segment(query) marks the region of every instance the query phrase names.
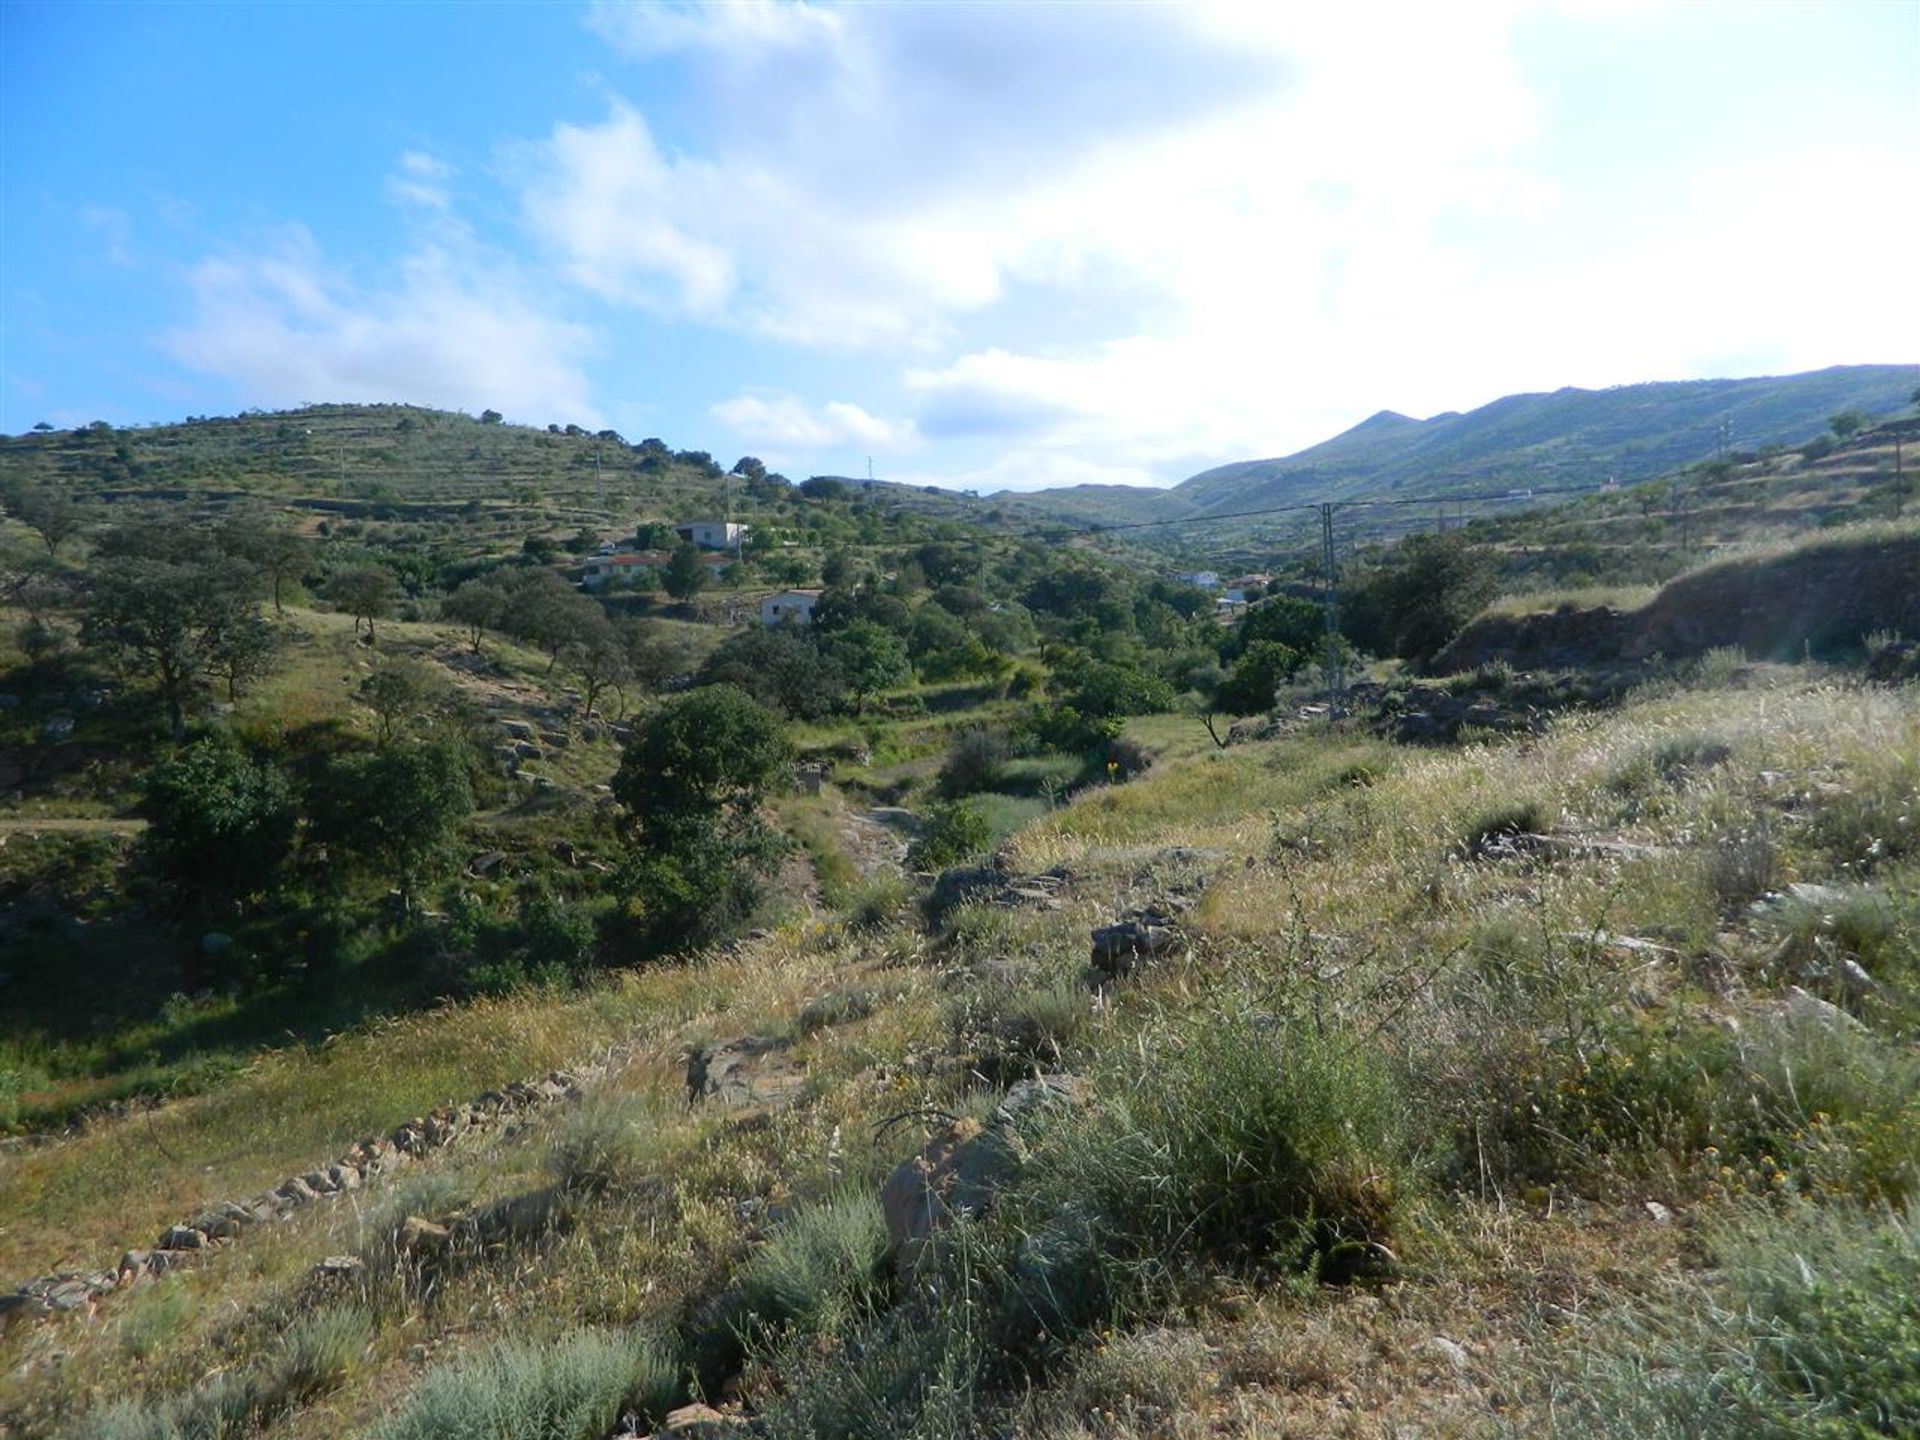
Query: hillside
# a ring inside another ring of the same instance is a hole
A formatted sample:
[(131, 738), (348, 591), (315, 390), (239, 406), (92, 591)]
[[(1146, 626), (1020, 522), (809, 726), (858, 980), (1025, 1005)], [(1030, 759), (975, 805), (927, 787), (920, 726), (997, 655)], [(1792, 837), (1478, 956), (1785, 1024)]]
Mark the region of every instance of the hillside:
[(1024, 503), (1072, 519), (1104, 524), (1180, 518), (1354, 496), (1551, 488), (1648, 480), (1719, 453), (1722, 422), (1729, 423), (1732, 447), (1747, 452), (1805, 441), (1825, 429), (1830, 416), (1853, 408), (1872, 415), (1902, 410), (1920, 381), (1920, 365), (1845, 366), (1784, 377), (1651, 383), (1594, 391), (1569, 387), (1549, 393), (1508, 396), (1466, 413), (1443, 413), (1420, 421), (1386, 410), (1333, 438), (1286, 457), (1230, 463), (1198, 474), (1167, 491), (1121, 492), (1125, 487), (1077, 487), (1022, 496)]

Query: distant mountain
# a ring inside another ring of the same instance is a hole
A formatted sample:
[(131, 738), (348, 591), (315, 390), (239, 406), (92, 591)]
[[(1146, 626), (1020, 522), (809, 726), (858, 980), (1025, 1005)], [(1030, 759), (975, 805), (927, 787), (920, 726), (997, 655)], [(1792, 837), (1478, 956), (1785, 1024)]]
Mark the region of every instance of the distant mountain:
[(1074, 521), (1109, 524), (1218, 515), (1273, 506), (1390, 493), (1413, 496), (1470, 491), (1554, 488), (1616, 479), (1631, 484), (1716, 455), (1724, 422), (1736, 451), (1804, 442), (1824, 430), (1831, 415), (1854, 408), (1871, 414), (1901, 411), (1920, 384), (1920, 365), (1841, 366), (1785, 377), (1647, 383), (1595, 391), (1575, 388), (1505, 397), (1467, 413), (1449, 412), (1420, 421), (1385, 409), (1341, 434), (1290, 456), (1230, 463), (1195, 475), (1168, 491), (1087, 485), (1000, 497)]

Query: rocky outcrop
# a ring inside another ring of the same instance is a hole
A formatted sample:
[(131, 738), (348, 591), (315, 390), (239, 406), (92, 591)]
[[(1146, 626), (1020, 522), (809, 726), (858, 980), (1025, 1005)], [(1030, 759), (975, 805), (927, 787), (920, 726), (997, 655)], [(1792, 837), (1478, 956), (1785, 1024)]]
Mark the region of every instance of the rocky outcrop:
[(954, 1121), (914, 1156), (896, 1168), (882, 1187), (880, 1198), (888, 1234), (889, 1254), (899, 1273), (908, 1275), (920, 1264), (940, 1230), (956, 1219), (982, 1214), (992, 1204), (995, 1194), (1016, 1177), (1028, 1151), (1021, 1130), (1051, 1107), (1083, 1105), (1091, 1092), (1084, 1079), (1070, 1075), (1048, 1075), (1025, 1081), (1011, 1089), (985, 1122), (969, 1118)]
[(689, 1098), (692, 1103), (709, 1102), (731, 1109), (777, 1108), (793, 1101), (805, 1079), (805, 1068), (787, 1052), (790, 1042), (783, 1036), (741, 1036), (697, 1050), (690, 1056), (687, 1075)]

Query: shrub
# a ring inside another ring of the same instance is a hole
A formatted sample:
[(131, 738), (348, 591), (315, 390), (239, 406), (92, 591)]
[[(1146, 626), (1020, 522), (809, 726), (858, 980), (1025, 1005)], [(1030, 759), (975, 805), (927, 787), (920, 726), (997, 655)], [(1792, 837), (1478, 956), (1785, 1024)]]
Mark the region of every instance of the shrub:
[(1009, 750), (1005, 737), (996, 731), (983, 728), (971, 728), (961, 732), (950, 748), (939, 777), (941, 794), (950, 799), (999, 788), (1002, 771), (1009, 757)]
[(745, 1311), (764, 1325), (791, 1327), (811, 1334), (829, 1330), (861, 1310), (883, 1290), (888, 1234), (878, 1200), (873, 1194), (860, 1190), (804, 1207), (782, 1224), (748, 1260), (739, 1275), (740, 1300)]
[(1474, 815), (1462, 829), (1462, 850), (1469, 855), (1477, 855), (1486, 849), (1492, 841), (1523, 835), (1538, 835), (1547, 827), (1548, 815), (1546, 806), (1539, 799), (1528, 797), (1498, 803)]
[(1297, 1019), (1236, 1009), (1188, 1014), (1143, 1033), (1124, 1073), (1101, 1078), (1107, 1100), (1091, 1115), (1062, 1128), (1040, 1155), (1037, 1191), (1064, 1212), (1088, 1205), (1098, 1251), (1122, 1263), (1156, 1263), (1183, 1252), (1230, 1263), (1274, 1261), (1340, 1279), (1377, 1265), (1419, 1172), (1401, 1090), (1378, 1053), (1355, 1034)]
[(992, 842), (992, 832), (987, 820), (972, 803), (962, 800), (930, 807), (922, 832), (911, 844), (907, 857), (908, 866), (917, 871), (938, 871), (958, 864), (984, 852)]
[(653, 1108), (637, 1097), (598, 1097), (577, 1108), (566, 1120), (551, 1143), (547, 1157), (547, 1168), (564, 1190), (593, 1195), (617, 1188), (632, 1188), (657, 1171), (660, 1118)]
[(828, 1028), (866, 1018), (873, 1013), (874, 1003), (872, 995), (866, 990), (842, 988), (831, 991), (806, 1003), (795, 1018), (794, 1027), (797, 1034), (804, 1036)]
[(992, 1080), (1010, 1081), (1038, 1069), (1058, 1068), (1065, 1050), (1087, 1029), (1093, 1013), (1087, 988), (1076, 982), (1064, 980), (1051, 984), (1017, 988), (988, 985), (963, 994), (950, 1005), (948, 1020), (957, 1045), (974, 1053), (974, 1067)]
[(602, 1440), (630, 1410), (657, 1421), (673, 1406), (683, 1390), (675, 1353), (664, 1341), (644, 1332), (579, 1329), (545, 1345), (526, 1340), (506, 1340), (429, 1372), (399, 1409), (373, 1432), (377, 1440), (445, 1440), (453, 1436), (508, 1435), (514, 1440)]
[(1720, 834), (1708, 842), (1701, 852), (1702, 878), (1710, 895), (1725, 909), (1732, 910), (1744, 906), (1773, 888), (1779, 872), (1778, 853), (1770, 835), (1762, 828)]

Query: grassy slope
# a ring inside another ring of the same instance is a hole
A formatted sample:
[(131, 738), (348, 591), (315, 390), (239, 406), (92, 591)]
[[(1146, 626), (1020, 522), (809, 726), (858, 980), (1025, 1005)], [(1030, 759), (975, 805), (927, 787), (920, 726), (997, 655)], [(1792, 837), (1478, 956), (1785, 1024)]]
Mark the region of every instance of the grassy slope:
[[(1393, 1284), (1305, 1290), (1269, 1270), (1225, 1268), (1066, 1346), (1020, 1411), (1032, 1435), (1470, 1433), (1543, 1430), (1558, 1346), (1603, 1338), (1621, 1302), (1694, 1290), (1699, 1246), (1763, 1194), (1869, 1198), (1913, 1185), (1916, 1120), (1873, 1099), (1903, 1063), (1881, 1040), (1848, 1041), (1852, 1094), (1807, 1093), (1856, 1128), (1747, 1153), (1729, 1119), (1688, 1128), (1692, 1089), (1636, 1093), (1606, 1063), (1666, 1055), (1662, 1034), (1711, 1053), (1714, 1017), (1739, 1018), (1763, 1069), (1780, 944), (1802, 920), (1748, 916), (1761, 833), (1768, 881), (1870, 882), (1872, 905), (1914, 907), (1920, 700), (1779, 669), (1736, 691), (1654, 690), (1620, 714), (1563, 721), (1545, 740), (1440, 752), (1395, 751), (1358, 735), (1310, 733), (1215, 754), (1191, 721), (1142, 724), (1183, 750), (1133, 786), (1092, 792), (1022, 832), (1010, 854), (1020, 867), (1067, 866), (1076, 882), (1063, 912), (964, 911), (933, 943), (908, 925), (863, 935), (796, 927), (709, 964), (657, 971), (580, 999), (454, 1009), (326, 1048), (277, 1056), (227, 1093), (161, 1115), (170, 1161), (129, 1122), (13, 1165), (7, 1253), (18, 1264), (137, 1239), (215, 1165), (222, 1184), (269, 1173), (302, 1145), (349, 1138), (387, 1101), (397, 1118), (431, 1097), (637, 1026), (647, 1048), (618, 1086), (634, 1098), (618, 1129), (642, 1149), (630, 1172), (547, 1240), (464, 1259), (426, 1292), (367, 1282), (375, 1338), (345, 1384), (300, 1415), (301, 1434), (359, 1434), (447, 1352), (569, 1324), (681, 1320), (754, 1253), (754, 1208), (867, 1187), (915, 1141), (882, 1119), (919, 1106), (968, 1107), (966, 1073), (940, 1061), (980, 1043), (950, 1018), (974, 990), (938, 975), (1007, 956), (1066, 983), (1084, 961), (1085, 926), (1105, 920), (1168, 843), (1206, 847), (1218, 877), (1198, 912), (1191, 952), (1060, 1027), (1067, 1062), (1113, 1081), (1149, 1054), (1166, 1026), (1244, 1002), (1313, 1012), (1371, 1035), (1421, 1124), (1424, 1175), (1394, 1243), (1402, 1258)], [(175, 1390), (209, 1367), (272, 1349), (266, 1318), (315, 1301), (301, 1273), (320, 1253), (377, 1242), (378, 1225), (333, 1206), (102, 1312), (7, 1342), (10, 1368), (68, 1346), (64, 1369), (14, 1369), (23, 1417), (68, 1407), (75, 1395)], [(805, 1041), (809, 1088), (795, 1110), (744, 1125), (675, 1106), (680, 1047), (703, 1036), (788, 1025), (806, 997), (851, 984), (871, 992), (875, 1014)], [(1627, 845), (1520, 864), (1464, 860), (1461, 843), (1519, 801), (1541, 829)], [(539, 1187), (551, 1174), (537, 1132), (456, 1170), (455, 1190), (496, 1195)], [(1897, 1003), (1863, 1012), (1881, 1035), (1910, 1030), (1920, 958), (1898, 928), (1881, 931), (1868, 961)], [(1552, 1096), (1555, 1139), (1497, 1120), (1504, 1086)], [(125, 1199), (85, 1184), (104, 1163), (141, 1176)], [(1593, 1028), (1584, 1068), (1566, 1069), (1568, 1017)], [(797, 1402), (751, 1384), (776, 1422)], [(1666, 950), (1622, 950), (1601, 935), (1649, 937)], [(1678, 1211), (1677, 1225), (1650, 1221), (1646, 1198)], [(1463, 1346), (1460, 1366), (1429, 1342), (1438, 1333)], [(1607, 1104), (1575, 1094), (1606, 1076)], [(377, 1058), (362, 1084), (342, 1078)]]

